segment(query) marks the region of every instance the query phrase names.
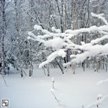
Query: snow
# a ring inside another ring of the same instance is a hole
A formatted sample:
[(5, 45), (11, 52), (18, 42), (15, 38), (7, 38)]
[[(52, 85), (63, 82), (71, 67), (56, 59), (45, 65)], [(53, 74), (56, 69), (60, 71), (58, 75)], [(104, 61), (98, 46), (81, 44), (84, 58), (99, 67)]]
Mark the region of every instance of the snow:
[(66, 55), (66, 54), (63, 49), (59, 49), (61, 50), (58, 50), (54, 52), (48, 56), (46, 61), (42, 62), (39, 66), (39, 68), (41, 68), (45, 65), (53, 61), (56, 57), (60, 56), (64, 58)]
[[(28, 33), (29, 36), (35, 36), (30, 30)], [(30, 37), (29, 37), (30, 38)]]
[(38, 25), (34, 25), (34, 29), (38, 30), (42, 30), (42, 27)]
[[(52, 48), (52, 53), (48, 56), (47, 60), (41, 63), (40, 66), (41, 67), (42, 67), (47, 64), (48, 64), (54, 60), (55, 58), (63, 56), (61, 54), (60, 56), (58, 50), (65, 50), (70, 49), (72, 53), (73, 51), (77, 52), (75, 56), (73, 53), (69, 56), (72, 58), (68, 63), (64, 64), (62, 64), (66, 66), (69, 65), (73, 63), (80, 63), (84, 61), (85, 59), (89, 58), (89, 59), (96, 56), (101, 56), (108, 55), (108, 43), (106, 43), (103, 45), (99, 44), (101, 43), (101, 41), (108, 39), (108, 21), (104, 18), (104, 14), (103, 13), (99, 14), (91, 13), (92, 17), (98, 18), (104, 22), (104, 25), (98, 26), (94, 25), (90, 27), (86, 28), (81, 28), (74, 30), (69, 29), (65, 31), (62, 33), (57, 29), (54, 27), (52, 27), (52, 31), (49, 31), (45, 29), (41, 28), (41, 26), (36, 25), (35, 24), (34, 29), (39, 30), (44, 34), (42, 35), (35, 36), (32, 32), (31, 34), (29, 31), (28, 35), (31, 36), (32, 39), (40, 42), (44, 44), (45, 48)], [(100, 38), (99, 38), (92, 40), (88, 43), (81, 42), (81, 46), (80, 44), (75, 44), (72, 40), (73, 37), (77, 36), (83, 36), (78, 34), (82, 34), (83, 33), (88, 33), (90, 34), (85, 36), (90, 36), (91, 32), (93, 34), (99, 33), (100, 34)]]
[(100, 81), (96, 84), (99, 85), (100, 85), (106, 82), (108, 82), (108, 79), (105, 79)]
[(108, 35), (106, 35), (100, 38), (98, 38), (96, 39), (91, 41), (91, 44), (96, 44), (106, 39), (108, 39)]
[(64, 45), (64, 40), (58, 37), (57, 38), (51, 39), (45, 42), (44, 41), (44, 45), (47, 47), (50, 47), (54, 49), (54, 50), (57, 49), (55, 50), (62, 48)]
[(54, 27), (52, 27), (52, 31), (58, 33), (62, 32), (59, 30), (61, 29), (57, 29)]
[[(98, 108), (96, 107), (97, 103), (97, 97), (99, 97), (101, 93), (101, 95), (102, 99), (99, 104), (100, 104), (100, 108), (108, 108), (108, 84), (107, 82), (100, 85), (97, 85), (98, 82), (104, 79), (107, 79), (108, 77), (108, 73), (101, 70), (98, 72), (94, 72), (92, 69), (90, 70), (87, 69), (84, 73), (82, 70), (83, 69), (78, 68), (75, 75), (72, 74), (72, 70), (70, 69), (66, 69), (64, 75), (61, 75), (61, 73), (59, 69), (55, 68), (51, 68), (50, 71), (51, 76), (50, 77), (46, 77), (44, 74), (43, 70), (36, 67), (35, 68), (33, 76), (34, 77), (29, 78), (28, 76), (23, 77), (25, 78), (20, 78), (20, 74), (5, 76), (5, 79), (7, 83), (7, 87), (4, 83), (1, 77), (0, 78), (0, 101), (3, 99), (8, 99), (9, 101), (9, 108), (82, 108), (83, 105), (84, 107), (85, 108)], [(52, 89), (52, 79), (54, 79), (55, 83), (55, 89)], [(59, 105), (54, 97), (54, 95), (59, 100), (60, 104)], [(1, 102), (0, 104), (1, 106)]]
[(103, 13), (99, 14), (91, 13), (92, 16), (102, 20), (107, 26), (108, 24), (107, 20), (103, 17), (105, 15)]

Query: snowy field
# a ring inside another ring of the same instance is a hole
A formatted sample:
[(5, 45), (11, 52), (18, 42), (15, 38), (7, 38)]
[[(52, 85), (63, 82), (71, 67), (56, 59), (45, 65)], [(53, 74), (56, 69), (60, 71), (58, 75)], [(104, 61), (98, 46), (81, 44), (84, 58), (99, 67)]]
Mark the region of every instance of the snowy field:
[[(50, 69), (51, 73), (51, 76), (49, 77), (45, 76), (43, 70), (36, 69), (34, 72), (33, 76), (30, 78), (29, 79), (28, 75), (23, 77), (25, 78), (20, 78), (20, 75), (18, 74), (13, 74), (5, 76), (5, 79), (7, 83), (7, 86), (5, 85), (3, 80), (1, 76), (0, 77), (0, 107), (1, 105), (1, 100), (4, 99), (9, 99), (9, 108), (59, 108), (57, 107), (64, 108), (108, 108), (108, 97), (107, 99), (108, 91), (108, 82), (106, 82), (101, 84), (97, 83), (102, 80), (104, 80), (108, 78), (108, 72), (104, 72), (100, 70), (99, 72), (95, 72), (92, 70), (87, 70), (84, 72), (83, 73), (82, 69), (77, 69), (75, 75), (73, 75), (71, 70), (65, 70), (65, 74), (63, 76), (61, 73), (59, 69)], [(101, 95), (103, 96), (101, 98), (104, 100), (100, 101), (100, 106), (97, 106), (97, 96), (98, 96)], [(52, 86), (52, 77), (54, 78), (55, 82), (55, 88), (53, 91)], [(60, 104), (57, 103), (58, 100)], [(56, 96), (57, 99), (55, 99)]]

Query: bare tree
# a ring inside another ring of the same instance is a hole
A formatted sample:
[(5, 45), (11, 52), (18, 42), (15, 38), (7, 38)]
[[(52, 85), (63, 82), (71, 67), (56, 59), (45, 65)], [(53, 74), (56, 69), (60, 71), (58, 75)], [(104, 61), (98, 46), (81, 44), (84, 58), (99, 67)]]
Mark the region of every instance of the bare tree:
[(1, 47), (2, 51), (1, 54), (2, 52), (1, 56), (1, 60), (2, 64), (1, 62), (2, 66), (2, 69), (1, 74), (6, 74), (5, 67), (5, 43), (6, 29), (6, 20), (5, 7), (5, 0), (0, 0), (0, 7), (1, 21), (2, 19), (1, 23), (2, 23), (0, 27), (1, 29), (1, 38), (2, 36), (1, 41)]

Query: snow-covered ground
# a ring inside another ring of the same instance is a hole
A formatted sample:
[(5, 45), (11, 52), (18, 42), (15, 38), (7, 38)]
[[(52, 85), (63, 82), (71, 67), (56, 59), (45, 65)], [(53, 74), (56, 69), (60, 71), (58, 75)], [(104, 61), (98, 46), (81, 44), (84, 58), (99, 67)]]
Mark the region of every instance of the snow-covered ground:
[[(0, 107), (1, 105), (1, 100), (4, 99), (8, 99), (9, 101), (9, 108), (59, 108), (57, 107), (63, 108), (108, 108), (108, 97), (107, 99), (108, 91), (108, 82), (102, 83), (103, 84), (99, 84), (97, 83), (101, 80), (107, 79), (108, 77), (108, 72), (101, 71), (97, 72), (95, 72), (92, 70), (87, 70), (84, 72), (80, 69), (78, 68), (75, 75), (72, 74), (72, 70), (71, 69), (65, 70), (65, 74), (63, 76), (61, 73), (59, 69), (50, 69), (51, 73), (51, 76), (49, 77), (45, 76), (44, 71), (40, 69), (35, 69), (33, 76), (30, 79), (28, 76), (24, 76), (24, 78), (20, 78), (20, 75), (18, 74), (13, 74), (5, 76), (5, 79), (7, 83), (7, 86), (5, 85), (3, 80), (1, 76), (0, 77)], [(96, 105), (97, 101), (97, 97), (100, 93), (101, 94), (103, 100), (99, 102), (103, 105), (101, 105), (98, 107)], [(54, 78), (55, 82), (55, 88), (54, 90), (50, 89), (52, 88), (52, 77)], [(58, 105), (57, 101), (58, 99), (61, 105)], [(105, 100), (104, 98), (106, 96)], [(57, 99), (57, 100), (55, 99), (56, 97)], [(54, 96), (55, 94), (55, 98)], [(93, 103), (93, 107), (92, 105)]]

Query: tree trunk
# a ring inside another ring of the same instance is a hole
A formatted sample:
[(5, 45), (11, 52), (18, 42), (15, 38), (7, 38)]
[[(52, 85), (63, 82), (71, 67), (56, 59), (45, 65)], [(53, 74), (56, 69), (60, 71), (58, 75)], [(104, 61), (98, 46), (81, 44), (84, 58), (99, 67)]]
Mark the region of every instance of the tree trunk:
[(2, 20), (2, 24), (1, 28), (2, 32), (1, 34), (2, 34), (1, 42), (2, 48), (2, 58), (1, 56), (2, 60), (1, 59), (2, 62), (2, 69), (1, 74), (6, 74), (5, 67), (5, 63), (6, 65), (5, 60), (5, 46), (4, 42), (6, 33), (6, 22), (5, 9), (5, 0), (1, 0), (1, 10)]

